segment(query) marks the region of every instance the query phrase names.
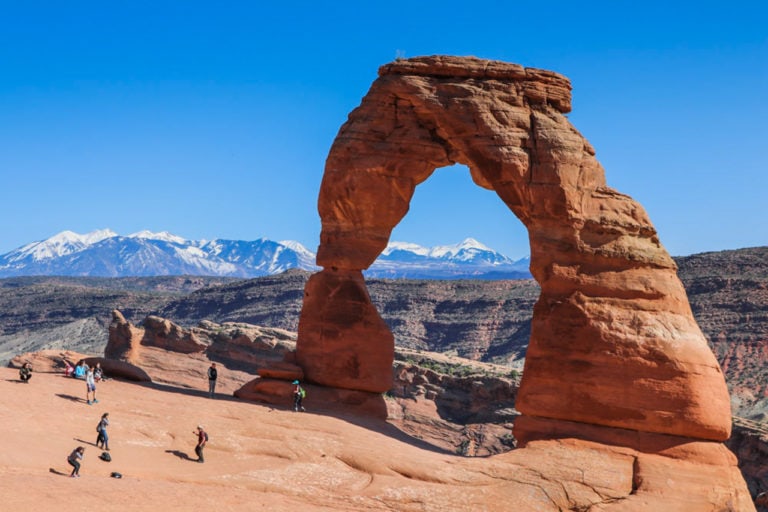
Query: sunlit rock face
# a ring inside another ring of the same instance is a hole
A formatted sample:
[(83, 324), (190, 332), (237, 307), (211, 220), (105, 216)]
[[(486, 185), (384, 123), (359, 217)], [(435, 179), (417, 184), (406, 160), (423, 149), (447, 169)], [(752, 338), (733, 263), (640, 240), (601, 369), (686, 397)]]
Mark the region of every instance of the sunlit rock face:
[[(325, 268), (308, 283), (299, 327), (298, 360), (311, 380), (328, 385), (382, 392), (389, 388), (392, 341), (371, 303), (360, 275), (385, 248), (392, 230), (406, 214), (414, 189), (438, 168), (458, 163), (467, 165), (476, 184), (495, 192), (528, 229), (531, 248), (531, 271), (543, 290), (534, 310), (532, 333), (517, 408), (528, 416), (715, 440), (726, 440), (730, 431), (730, 407), (722, 373), (692, 315), (674, 264), (640, 203), (606, 186), (605, 174), (591, 146), (563, 115), (571, 110), (570, 81), (556, 73), (481, 59), (437, 56), (402, 60), (381, 67), (376, 81), (338, 133), (327, 160), (318, 203), (323, 228), (316, 262)], [(524, 427), (517, 434), (525, 439)]]

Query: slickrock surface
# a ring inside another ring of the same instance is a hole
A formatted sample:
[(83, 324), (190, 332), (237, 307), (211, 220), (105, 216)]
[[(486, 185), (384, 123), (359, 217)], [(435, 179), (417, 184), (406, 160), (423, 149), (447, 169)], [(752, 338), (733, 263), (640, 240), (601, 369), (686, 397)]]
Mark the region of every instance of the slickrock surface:
[[(475, 183), (496, 193), (528, 229), (531, 247), (531, 272), (541, 286), (541, 295), (534, 308), (531, 337), (517, 405), (526, 416), (720, 441), (729, 437), (731, 423), (729, 398), (722, 372), (694, 319), (674, 262), (662, 245), (641, 204), (609, 187), (591, 146), (563, 115), (570, 111), (570, 82), (558, 73), (473, 58), (438, 56), (402, 60), (383, 66), (366, 96), (341, 128), (327, 158), (318, 204), (323, 227), (317, 261), (324, 269), (308, 281), (298, 331), (297, 358), (309, 379), (324, 385), (379, 392), (390, 388), (391, 335), (372, 305), (361, 274), (386, 247), (391, 231), (406, 214), (415, 188), (440, 167), (460, 163), (468, 166)], [(538, 423), (526, 422), (517, 436), (525, 440), (525, 428)]]
[[(704, 458), (693, 442), (685, 460), (573, 440), (533, 442), (526, 448), (490, 458), (465, 458), (436, 450), (422, 442), (406, 436), (383, 421), (336, 412), (317, 414), (308, 395), (308, 414), (228, 399), (207, 399), (202, 391), (112, 380), (98, 385), (99, 404), (84, 404), (84, 382), (56, 374), (35, 373), (29, 385), (16, 382), (17, 371), (7, 368), (0, 369), (0, 435), (4, 451), (0, 463), (0, 493), (5, 510), (83, 510), (140, 511), (268, 510), (273, 511), (477, 511), (510, 510), (541, 511), (570, 509), (611, 511), (660, 510), (681, 512), (727, 510), (753, 510), (728, 451), (715, 449)], [(110, 412), (110, 442), (112, 463), (97, 459), (95, 426), (102, 412)], [(204, 464), (193, 463), (195, 436), (192, 431), (201, 422), (211, 435)], [(65, 457), (79, 444), (87, 448), (80, 479), (71, 479)], [(109, 478), (112, 471), (123, 473), (122, 479)]]

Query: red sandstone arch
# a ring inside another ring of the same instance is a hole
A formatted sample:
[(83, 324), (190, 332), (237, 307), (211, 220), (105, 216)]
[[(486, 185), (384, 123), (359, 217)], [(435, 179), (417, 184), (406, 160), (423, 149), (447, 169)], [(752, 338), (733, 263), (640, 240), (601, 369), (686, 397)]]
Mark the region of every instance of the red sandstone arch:
[(523, 415), (517, 435), (553, 428), (548, 422), (567, 421), (723, 441), (730, 435), (730, 402), (722, 373), (693, 317), (674, 262), (661, 244), (641, 204), (607, 186), (603, 171), (590, 145), (563, 115), (570, 111), (570, 82), (554, 72), (471, 58), (427, 57), (399, 61), (383, 66), (370, 90), (340, 130), (328, 156), (319, 198), (322, 232), (317, 261), (324, 270), (310, 277), (300, 318), (297, 358), (309, 380), (326, 385), (377, 392), (389, 390), (394, 339), (371, 303), (362, 274), (387, 245), (391, 231), (405, 215), (416, 186), (428, 178), (435, 169), (456, 163), (467, 165), (476, 184), (495, 191), (528, 229), (531, 251), (531, 272), (542, 288), (534, 309), (531, 338), (517, 404)]

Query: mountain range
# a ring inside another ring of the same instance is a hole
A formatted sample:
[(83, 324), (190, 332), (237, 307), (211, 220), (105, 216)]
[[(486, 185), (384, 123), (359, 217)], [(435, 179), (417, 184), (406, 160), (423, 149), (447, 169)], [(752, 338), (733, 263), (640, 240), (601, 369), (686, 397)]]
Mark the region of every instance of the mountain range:
[[(143, 231), (122, 237), (108, 228), (84, 234), (64, 231), (44, 240), (30, 243), (0, 256), (0, 277), (39, 276), (75, 276), (108, 277), (190, 275), (250, 278), (278, 274), (289, 269), (316, 270), (315, 254), (296, 241), (274, 241), (261, 238), (253, 241), (233, 240), (189, 240), (167, 232), (156, 233)], [(435, 279), (530, 279), (528, 257), (515, 261), (469, 237), (459, 244), (427, 248), (413, 243), (391, 242), (365, 274), (369, 277)]]

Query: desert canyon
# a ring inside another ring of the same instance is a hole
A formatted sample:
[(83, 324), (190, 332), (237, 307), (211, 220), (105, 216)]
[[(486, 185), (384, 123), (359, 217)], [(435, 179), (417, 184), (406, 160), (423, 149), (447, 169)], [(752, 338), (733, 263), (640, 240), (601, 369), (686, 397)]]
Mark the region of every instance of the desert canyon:
[[(259, 335), (204, 341), (157, 318), (149, 335), (114, 312), (105, 357), (97, 359), (115, 379), (101, 385), (98, 407), (84, 404), (84, 383), (60, 375), (56, 354), (40, 354), (32, 384), (17, 384), (13, 370), (5, 369), (2, 436), (7, 444), (0, 488), (9, 509), (58, 506), (92, 508), (111, 510), (260, 510), (545, 511), (755, 511), (734, 455), (722, 444), (731, 436), (731, 406), (723, 373), (694, 318), (676, 268), (640, 203), (610, 188), (592, 147), (566, 119), (572, 103), (570, 81), (557, 73), (468, 57), (434, 56), (399, 60), (381, 67), (377, 80), (340, 130), (327, 158), (318, 204), (322, 227), (317, 262), (322, 268), (306, 284), (296, 339), (275, 329), (265, 334), (270, 343), (253, 343)], [(386, 394), (393, 388), (394, 337), (371, 301), (362, 273), (385, 248), (392, 230), (406, 214), (414, 189), (438, 168), (456, 163), (467, 165), (477, 185), (494, 191), (529, 231), (532, 273), (542, 290), (535, 305), (523, 376), (514, 406), (522, 414), (513, 421), (517, 450), (469, 459), (409, 435), (400, 427)], [(64, 457), (77, 444), (92, 445), (93, 425), (103, 409), (114, 418), (113, 463), (98, 461), (91, 447), (81, 480), (70, 481)], [(304, 414), (290, 411), (290, 380), (307, 380), (315, 408)], [(219, 400), (204, 397), (204, 371), (210, 360), (225, 362)], [(189, 463), (197, 423), (207, 426), (212, 438), (205, 465)], [(119, 480), (108, 477), (115, 469), (125, 475)]]

